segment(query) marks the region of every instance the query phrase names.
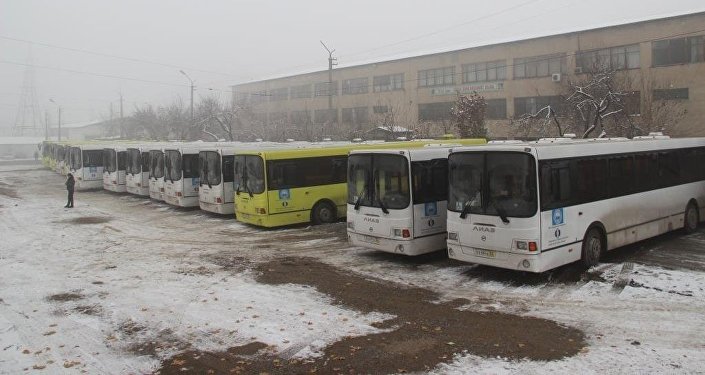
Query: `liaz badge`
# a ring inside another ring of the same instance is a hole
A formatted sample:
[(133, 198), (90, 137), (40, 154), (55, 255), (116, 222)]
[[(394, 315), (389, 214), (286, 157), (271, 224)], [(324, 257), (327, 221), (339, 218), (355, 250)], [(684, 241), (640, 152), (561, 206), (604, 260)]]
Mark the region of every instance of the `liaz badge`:
[(552, 225), (559, 225), (564, 223), (564, 221), (563, 208), (559, 208), (557, 209), (553, 209), (552, 212)]
[(280, 189), (279, 192), (279, 199), (282, 200), (286, 200), (290, 199), (290, 190), (288, 189)]
[(437, 202), (427, 202), (429, 203), (425, 203), (425, 216), (436, 216), (437, 214)]

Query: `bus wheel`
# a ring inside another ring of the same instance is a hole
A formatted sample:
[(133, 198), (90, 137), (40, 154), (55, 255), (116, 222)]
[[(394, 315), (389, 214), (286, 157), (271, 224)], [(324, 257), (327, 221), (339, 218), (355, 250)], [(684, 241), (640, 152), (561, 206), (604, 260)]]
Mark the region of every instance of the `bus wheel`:
[(599, 262), (604, 249), (604, 242), (602, 232), (597, 228), (593, 227), (587, 232), (583, 241), (581, 259), (585, 266), (590, 267), (597, 265)]
[(333, 223), (336, 219), (336, 215), (335, 208), (330, 203), (326, 202), (319, 202), (313, 207), (312, 212), (312, 221), (314, 224)]
[(684, 229), (685, 233), (692, 233), (697, 230), (699, 219), (699, 213), (697, 207), (693, 202), (689, 202), (686, 208), (684, 222)]

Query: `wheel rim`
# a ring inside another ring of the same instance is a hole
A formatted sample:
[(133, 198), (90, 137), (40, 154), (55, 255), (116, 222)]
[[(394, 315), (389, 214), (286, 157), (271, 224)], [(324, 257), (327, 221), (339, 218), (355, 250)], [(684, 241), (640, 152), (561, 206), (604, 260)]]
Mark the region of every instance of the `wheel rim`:
[(319, 211), (319, 217), (321, 222), (328, 222), (330, 221), (332, 216), (332, 212), (329, 207), (328, 207), (323, 206)]
[(687, 221), (686, 225), (687, 225), (689, 229), (696, 229), (697, 225), (697, 212), (692, 206), (688, 208), (686, 215), (686, 221)]
[(597, 236), (593, 235), (590, 239), (588, 243), (588, 251), (590, 259), (593, 263), (598, 261), (601, 253), (601, 241)]

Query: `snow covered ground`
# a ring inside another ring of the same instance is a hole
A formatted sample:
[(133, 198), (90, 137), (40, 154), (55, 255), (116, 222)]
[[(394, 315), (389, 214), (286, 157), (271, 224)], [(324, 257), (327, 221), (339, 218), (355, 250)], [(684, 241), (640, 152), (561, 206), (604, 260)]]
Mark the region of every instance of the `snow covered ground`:
[[(466, 298), (464, 309), (497, 311), (549, 319), (584, 331), (590, 344), (578, 355), (552, 362), (462, 356), (431, 371), (440, 374), (481, 373), (493, 374), (560, 373), (691, 373), (705, 372), (705, 271), (705, 231), (688, 236), (669, 235), (623, 250), (619, 257), (586, 272), (571, 266), (545, 275), (527, 275), (449, 261), (438, 254), (415, 260), (347, 246), (344, 223), (327, 226), (264, 231), (195, 210), (178, 210), (134, 196), (101, 192), (76, 193), (76, 209), (64, 209), (62, 178), (49, 171), (0, 169), (0, 373), (96, 373), (100, 374), (151, 373), (157, 369), (161, 360), (186, 348), (217, 351), (258, 341), (268, 345), (267, 351), (289, 358), (316, 355), (321, 348), (346, 336), (361, 336), (380, 331), (373, 325), (390, 317), (382, 313), (359, 313), (332, 303), (329, 297), (309, 287), (297, 285), (267, 285), (256, 282), (250, 265), (284, 256), (312, 256), (342, 269), (379, 279), (431, 289), (447, 299)], [(667, 252), (674, 243), (690, 266), (673, 269), (673, 262), (662, 264), (643, 254)]]

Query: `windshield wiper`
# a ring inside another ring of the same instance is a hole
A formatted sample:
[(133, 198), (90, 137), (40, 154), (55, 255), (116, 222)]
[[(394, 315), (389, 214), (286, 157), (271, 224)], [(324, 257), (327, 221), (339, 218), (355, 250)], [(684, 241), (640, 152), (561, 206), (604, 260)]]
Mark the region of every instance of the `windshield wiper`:
[(471, 211), (472, 207), (470, 204), (466, 204), (460, 214), (460, 218), (464, 220)]
[(507, 216), (507, 215), (506, 211), (497, 204), (495, 200), (491, 200), (491, 203), (499, 215), (504, 224), (509, 224), (510, 222)]
[(389, 214), (389, 212), (388, 210), (382, 201), (381, 197), (380, 199), (379, 197), (378, 202), (379, 204), (381, 209), (384, 214)]
[(362, 199), (362, 196), (358, 196), (357, 200), (355, 202), (354, 206), (354, 210), (358, 211), (360, 208), (361, 203)]
[(251, 198), (252, 196), (253, 198), (253, 194), (248, 184), (245, 185), (246, 190)]

